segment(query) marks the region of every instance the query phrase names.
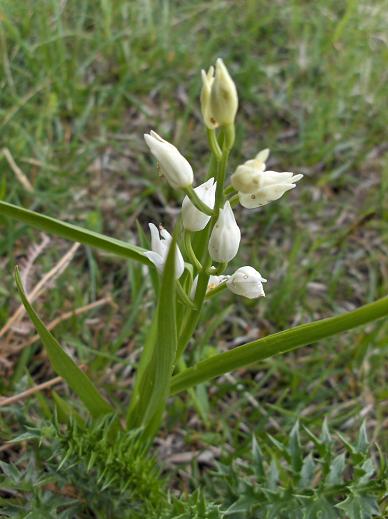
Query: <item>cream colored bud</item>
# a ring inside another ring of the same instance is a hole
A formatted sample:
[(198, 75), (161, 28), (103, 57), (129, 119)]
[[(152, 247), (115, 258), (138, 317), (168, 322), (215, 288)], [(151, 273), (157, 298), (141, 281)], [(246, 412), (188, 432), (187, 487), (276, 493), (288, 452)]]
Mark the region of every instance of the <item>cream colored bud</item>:
[(203, 70), (201, 71), (202, 83), (202, 88), (200, 98), (201, 108), (202, 114), (205, 124), (209, 129), (215, 129), (218, 125), (211, 113), (210, 102), (210, 98), (211, 94), (212, 86), (214, 82), (214, 68), (212, 65), (207, 73)]
[(236, 87), (222, 59), (218, 58), (216, 62), (216, 69), (214, 82), (211, 89), (210, 100), (211, 112), (212, 116), (220, 126), (228, 125), (234, 123), (234, 121), (238, 107), (238, 99)]
[(224, 207), (220, 211), (218, 219), (212, 231), (209, 242), (208, 247), (211, 258), (215, 261), (220, 262), (229, 262), (237, 255), (241, 237), (241, 233), (236, 221), (229, 202), (226, 202)]
[(146, 143), (157, 160), (159, 164), (161, 174), (165, 177), (170, 185), (175, 189), (182, 188), (192, 185), (193, 181), (193, 171), (191, 166), (184, 156), (180, 153), (176, 147), (162, 138), (155, 132), (151, 130), (150, 134), (145, 134), (144, 136)]
[(223, 61), (219, 58), (216, 63), (216, 69), (214, 74), (214, 67), (210, 67), (207, 73), (203, 70), (201, 71), (202, 79), (202, 87), (200, 100), (202, 113), (205, 124), (209, 129), (213, 129), (222, 126), (233, 124), (238, 107), (238, 99), (236, 87)]
[(238, 295), (251, 299), (257, 298), (265, 295), (262, 283), (268, 281), (263, 278), (259, 272), (250, 266), (245, 266), (240, 268), (227, 280), (226, 284), (229, 290)]
[[(190, 231), (196, 232), (204, 229), (209, 221), (211, 217), (198, 210), (186, 195), (183, 201), (182, 206), (182, 219), (184, 228)], [(215, 201), (216, 185), (217, 185), (213, 177), (206, 182), (195, 188), (194, 190), (202, 202), (207, 205), (210, 209), (214, 208)]]

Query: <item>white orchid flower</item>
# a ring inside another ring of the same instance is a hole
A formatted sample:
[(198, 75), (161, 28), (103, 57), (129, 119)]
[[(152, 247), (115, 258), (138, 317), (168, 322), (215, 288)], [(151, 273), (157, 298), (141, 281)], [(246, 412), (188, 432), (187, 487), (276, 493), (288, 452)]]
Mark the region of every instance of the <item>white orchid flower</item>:
[(256, 208), (265, 205), (282, 197), (284, 193), (296, 187), (296, 183), (303, 178), (303, 174), (294, 174), (290, 172), (284, 172), (280, 173), (272, 171), (264, 171), (258, 175), (259, 188), (251, 193), (245, 193), (239, 192), (239, 199), (242, 206), (246, 208)]
[(152, 153), (158, 161), (161, 175), (163, 175), (171, 186), (176, 189), (190, 186), (193, 182), (193, 171), (191, 165), (175, 146), (165, 140), (152, 130), (149, 134), (145, 134), (144, 137), (146, 142)]
[(241, 237), (241, 233), (236, 221), (229, 202), (226, 202), (224, 206), (220, 211), (218, 219), (212, 231), (208, 245), (208, 250), (213, 261), (222, 262), (229, 262), (237, 255)]
[(250, 299), (258, 298), (265, 295), (262, 283), (268, 281), (262, 277), (260, 273), (251, 266), (244, 266), (235, 271), (233, 275), (229, 277), (226, 283), (228, 289), (232, 292)]
[[(183, 201), (182, 206), (182, 211), (183, 225), (186, 230), (196, 232), (204, 229), (209, 221), (211, 217), (198, 210), (186, 195)], [(206, 182), (195, 188), (194, 190), (202, 202), (206, 204), (211, 209), (213, 209), (215, 203), (216, 183), (213, 177)]]
[(265, 163), (269, 155), (270, 151), (269, 149), (264, 149), (257, 154), (255, 158), (247, 161), (243, 164), (238, 166), (231, 178), (231, 185), (238, 191), (244, 193), (251, 193), (256, 191), (260, 186), (260, 173), (264, 172), (266, 167)]
[[(149, 226), (151, 234), (151, 246), (152, 250), (144, 253), (147, 258), (152, 262), (160, 273), (162, 274), (168, 253), (170, 244), (172, 240), (172, 236), (163, 228), (158, 229), (153, 223), (149, 223)], [(176, 280), (180, 278), (184, 271), (184, 260), (177, 244), (176, 248), (175, 261), (175, 274)]]

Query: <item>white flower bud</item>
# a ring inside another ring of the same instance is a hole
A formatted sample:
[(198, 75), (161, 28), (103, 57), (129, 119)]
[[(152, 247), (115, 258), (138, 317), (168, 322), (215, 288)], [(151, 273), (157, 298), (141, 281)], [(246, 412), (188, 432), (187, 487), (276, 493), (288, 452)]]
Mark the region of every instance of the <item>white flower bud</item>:
[(236, 86), (231, 78), (227, 69), (222, 60), (223, 59), (217, 58), (216, 65), (215, 79), (212, 86), (210, 98), (211, 112), (216, 121), (220, 126), (232, 124), (234, 121), (238, 106), (238, 100)]
[[(160, 273), (162, 273), (166, 262), (170, 244), (172, 240), (172, 237), (162, 226), (159, 231), (154, 224), (150, 223), (149, 226), (151, 234), (151, 246), (152, 250), (144, 253), (147, 258), (152, 262)], [(177, 244), (176, 248), (175, 259), (175, 274), (176, 280), (180, 278), (184, 271), (184, 260)]]
[(268, 281), (260, 275), (260, 273), (250, 266), (245, 266), (240, 268), (227, 280), (226, 284), (229, 290), (234, 293), (245, 297), (251, 299), (257, 298), (265, 295), (262, 283)]
[(236, 87), (223, 61), (219, 58), (216, 62), (216, 70), (214, 76), (214, 68), (210, 67), (208, 72), (202, 71), (202, 79), (203, 85), (201, 93), (201, 109), (205, 124), (209, 129), (213, 129), (217, 127), (232, 124), (234, 121), (238, 106), (238, 99)]
[(209, 242), (208, 247), (211, 258), (215, 261), (220, 262), (229, 262), (237, 255), (241, 237), (241, 233), (236, 221), (229, 202), (226, 202), (224, 206), (220, 211), (218, 219), (212, 231)]
[(183, 188), (192, 185), (193, 181), (193, 171), (191, 166), (175, 146), (161, 138), (156, 132), (152, 131), (148, 134), (145, 134), (144, 137), (146, 142), (152, 153), (158, 161), (161, 175), (165, 176), (169, 184), (174, 188)]
[[(182, 211), (183, 225), (185, 229), (196, 232), (204, 229), (209, 221), (211, 217), (198, 210), (186, 195), (183, 201), (182, 206)], [(195, 188), (194, 190), (202, 202), (206, 204), (210, 209), (214, 208), (216, 188), (216, 183), (213, 177), (206, 182)]]
[(247, 208), (256, 208), (267, 204), (272, 201), (279, 199), (284, 193), (296, 187), (296, 183), (304, 176), (301, 174), (294, 175), (292, 172), (286, 172), (280, 173), (272, 171), (265, 171), (259, 174), (259, 188), (251, 193), (246, 193), (240, 192), (239, 197), (241, 205)]
[(203, 70), (201, 71), (202, 83), (202, 88), (200, 98), (201, 108), (202, 114), (205, 124), (209, 129), (215, 129), (218, 125), (211, 113), (210, 104), (210, 98), (212, 86), (214, 82), (214, 68), (212, 65), (207, 73)]

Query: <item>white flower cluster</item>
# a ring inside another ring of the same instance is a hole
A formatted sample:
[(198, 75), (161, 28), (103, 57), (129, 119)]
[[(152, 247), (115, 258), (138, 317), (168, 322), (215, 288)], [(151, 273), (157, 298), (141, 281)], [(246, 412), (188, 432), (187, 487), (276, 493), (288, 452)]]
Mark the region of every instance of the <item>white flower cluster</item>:
[[(190, 164), (175, 146), (163, 139), (156, 132), (152, 131), (144, 136), (147, 144), (158, 163), (160, 173), (174, 189), (183, 189), (187, 193), (182, 204), (182, 221), (185, 232), (198, 232), (204, 230), (211, 219), (210, 215), (216, 204), (217, 182), (214, 177), (193, 189), (193, 170)], [(242, 206), (249, 209), (259, 207), (278, 199), (289, 190), (294, 188), (303, 175), (284, 172), (266, 171), (266, 163), (270, 151), (266, 149), (260, 152), (252, 159), (237, 167), (231, 178), (231, 186), (227, 189), (237, 192), (233, 201), (239, 201)], [(210, 131), (220, 127), (229, 127), (233, 125), (238, 106), (238, 101), (236, 87), (221, 59), (216, 62), (216, 70), (211, 66), (208, 72), (202, 71), (201, 109), (205, 124)], [(227, 264), (236, 256), (240, 245), (241, 235), (229, 200), (225, 200), (221, 208), (219, 202), (217, 208), (217, 220), (211, 224), (211, 231), (208, 243), (208, 252), (213, 261), (222, 264)], [(240, 267), (232, 276), (211, 276), (208, 289), (215, 289), (219, 283), (226, 283), (227, 288), (234, 293), (249, 298), (265, 296), (262, 283), (267, 281), (251, 266)], [(163, 270), (172, 236), (162, 227), (159, 232), (155, 225), (150, 224), (152, 248), (146, 255), (155, 265), (159, 272)], [(184, 260), (177, 245), (176, 256), (176, 278), (180, 278), (184, 271)], [(209, 215), (201, 210), (209, 209)], [(191, 290), (195, 292), (195, 281)]]

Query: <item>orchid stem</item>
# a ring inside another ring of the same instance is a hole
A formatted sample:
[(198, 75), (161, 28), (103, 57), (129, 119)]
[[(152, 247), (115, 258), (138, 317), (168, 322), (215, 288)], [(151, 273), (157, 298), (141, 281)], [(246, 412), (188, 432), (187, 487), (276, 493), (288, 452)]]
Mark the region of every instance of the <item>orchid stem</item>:
[(192, 186), (187, 186), (189, 187), (184, 188), (184, 191), (189, 198), (190, 200), (197, 209), (209, 216), (213, 216), (213, 210), (203, 202), (201, 200), (196, 193)]
[(185, 231), (184, 234), (184, 243), (186, 252), (191, 262), (195, 267), (197, 271), (201, 271), (202, 269), (202, 265), (198, 259), (193, 249), (191, 241), (191, 234), (189, 231)]

